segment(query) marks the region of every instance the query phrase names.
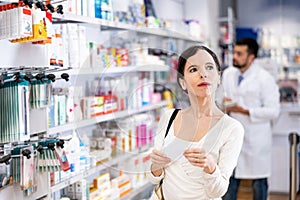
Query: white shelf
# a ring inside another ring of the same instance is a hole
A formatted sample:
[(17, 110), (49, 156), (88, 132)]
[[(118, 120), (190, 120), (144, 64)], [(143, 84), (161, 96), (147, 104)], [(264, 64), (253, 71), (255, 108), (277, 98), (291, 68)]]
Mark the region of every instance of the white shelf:
[(170, 69), (170, 67), (166, 65), (154, 65), (148, 64), (150, 65), (136, 66), (130, 66), (116, 67), (98, 68), (88, 68), (72, 69), (68, 71), (68, 74), (73, 75), (79, 75), (98, 74), (107, 74), (122, 73), (126, 73), (140, 71), (149, 71), (147, 72), (155, 71), (159, 72), (160, 71), (169, 71)]
[(18, 0), (6, 0), (4, 1), (0, 1), (0, 5), (4, 5), (12, 3), (18, 3)]
[(53, 185), (50, 190), (51, 193), (58, 191), (68, 186), (81, 180), (90, 176), (107, 168), (111, 166), (121, 162), (130, 158), (135, 155), (136, 155), (141, 152), (150, 147), (148, 145), (146, 149), (146, 147), (129, 152), (124, 153), (124, 154), (111, 159), (106, 162), (105, 162), (94, 167), (88, 168), (83, 171), (77, 173), (68, 178), (65, 179), (60, 182)]
[(196, 39), (192, 38), (192, 36), (186, 35), (184, 35), (179, 32), (160, 28), (156, 28), (138, 27), (130, 24), (126, 24), (124, 23), (105, 20), (102, 19), (76, 15), (67, 13), (62, 15), (54, 13), (53, 16), (53, 23), (83, 23), (91, 25), (95, 25), (99, 26), (103, 30), (114, 30), (112, 29), (121, 30), (126, 30), (149, 34), (164, 37), (168, 37), (185, 40), (195, 42), (203, 42)]
[(289, 69), (293, 69), (293, 68), (297, 70), (299, 70), (300, 68), (300, 63), (287, 63), (282, 65), (285, 67), (288, 67)]
[(146, 182), (146, 183), (139, 187), (135, 188), (133, 188), (131, 192), (126, 195), (122, 198), (120, 199), (122, 200), (126, 200), (134, 198), (135, 196), (141, 193), (145, 190), (153, 185), (152, 183), (148, 182)]
[(280, 106), (281, 112), (300, 112), (300, 103), (281, 103), (281, 108)]
[(130, 110), (121, 111), (103, 115), (101, 116), (76, 122), (49, 128), (48, 133), (49, 136), (66, 131), (79, 128), (84, 127), (98, 123), (115, 119), (130, 116), (135, 114), (152, 110), (162, 107), (167, 105), (167, 101), (162, 101), (162, 102), (155, 104), (141, 107), (141, 108)]

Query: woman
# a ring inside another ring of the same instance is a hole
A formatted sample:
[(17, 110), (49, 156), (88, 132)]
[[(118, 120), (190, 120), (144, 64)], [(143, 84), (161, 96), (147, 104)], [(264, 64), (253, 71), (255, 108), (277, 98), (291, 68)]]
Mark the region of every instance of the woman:
[[(164, 199), (168, 200), (181, 199), (189, 199), (193, 200), (198, 199), (221, 199), (227, 190), (230, 176), (236, 164), (242, 146), (244, 130), (242, 126), (239, 122), (225, 114), (218, 108), (215, 102), (215, 96), (216, 90), (220, 82), (220, 64), (214, 52), (204, 46), (192, 46), (183, 52), (179, 58), (177, 80), (182, 89), (187, 93), (190, 101), (190, 107), (179, 111), (172, 124), (167, 136), (165, 137), (166, 128), (173, 110), (172, 108), (163, 113), (159, 123), (153, 151), (150, 155), (151, 159), (151, 165), (148, 177), (152, 183), (157, 184), (163, 179), (162, 186)], [(164, 152), (167, 145), (177, 151), (180, 145), (171, 145), (179, 142), (183, 144), (189, 144), (177, 158), (169, 158)]]

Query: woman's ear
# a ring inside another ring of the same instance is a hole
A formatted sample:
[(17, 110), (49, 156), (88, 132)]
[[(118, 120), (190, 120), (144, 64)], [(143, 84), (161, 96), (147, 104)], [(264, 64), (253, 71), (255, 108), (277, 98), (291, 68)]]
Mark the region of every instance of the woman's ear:
[(185, 92), (186, 88), (187, 90), (185, 80), (181, 78), (179, 78), (179, 82), (181, 87)]

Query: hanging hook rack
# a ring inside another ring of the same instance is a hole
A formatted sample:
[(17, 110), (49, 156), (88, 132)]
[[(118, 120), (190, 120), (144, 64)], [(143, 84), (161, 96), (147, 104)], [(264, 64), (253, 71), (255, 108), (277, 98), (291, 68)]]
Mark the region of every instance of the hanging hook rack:
[(33, 0), (22, 0), (24, 4), (28, 6), (30, 8), (34, 7), (32, 6), (33, 4)]
[(32, 83), (32, 82), (34, 78), (34, 76), (29, 72), (25, 72), (24, 79), (30, 83)]
[(12, 74), (19, 71), (20, 72), (25, 72), (38, 73), (45, 72), (43, 73), (54, 72), (59, 72), (69, 70), (73, 68), (67, 67), (69, 68), (64, 68), (42, 67), (29, 67), (21, 66), (19, 67), (3, 68), (1, 69), (0, 67), (0, 73), (7, 73), (7, 75)]
[[(30, 151), (27, 147), (30, 147), (30, 145), (34, 146), (34, 151), (36, 151), (42, 154), (43, 154), (45, 149), (49, 149), (53, 151), (55, 150), (55, 146), (59, 147), (63, 149), (64, 147), (65, 141), (68, 141), (72, 138), (66, 139), (47, 138), (43, 138), (39, 140), (29, 140), (25, 141), (22, 143), (18, 142), (14, 143), (11, 143), (12, 147), (12, 149), (19, 148), (20, 150), (20, 154), (18, 155), (13, 155), (10, 153), (0, 157), (0, 163), (4, 163), (7, 165), (8, 165), (11, 158), (16, 158), (22, 156), (27, 157), (25, 158), (30, 159), (33, 152)], [(37, 141), (38, 142), (38, 146), (34, 145)]]
[(4, 83), (14, 81), (18, 83), (22, 82), (25, 80), (29, 82), (30, 83), (32, 83), (33, 80), (37, 80), (43, 82), (46, 80), (50, 80), (52, 82), (56, 82), (54, 81), (64, 79), (65, 81), (69, 81), (69, 74), (65, 73), (61, 74), (61, 77), (59, 78), (56, 77), (55, 74), (49, 73), (51, 74), (45, 74), (45, 71), (40, 71), (35, 75), (34, 76), (32, 72), (28, 71), (23, 75), (18, 71), (16, 72), (15, 72), (11, 75), (9, 77), (8, 72), (4, 72), (1, 74), (0, 75), (0, 85), (3, 85)]
[(7, 73), (6, 72), (2, 72), (4, 73), (1, 73), (0, 78), (0, 84), (3, 85), (4, 85), (6, 77), (7, 77)]
[(29, 8), (33, 8), (33, 5), (37, 8), (41, 9), (41, 11), (45, 11), (49, 10), (52, 13), (57, 12), (55, 13), (62, 14), (63, 14), (63, 7), (62, 5), (58, 5), (55, 7), (54, 8), (53, 4), (61, 3), (59, 2), (63, 2), (66, 0), (54, 2), (53, 3), (49, 3), (45, 5), (44, 2), (48, 2), (49, 1), (44, 1), (34, 0), (36, 1), (30, 0), (22, 0), (24, 4), (25, 6), (26, 4)]
[(31, 151), (30, 150), (25, 148), (26, 149), (23, 149), (21, 153), (22, 153), (23, 156), (27, 157), (27, 159), (30, 159), (31, 157)]
[(11, 154), (6, 154), (8, 155), (5, 155), (1, 157), (0, 158), (0, 163), (5, 163), (7, 166), (9, 163), (11, 162), (9, 162), (11, 158)]

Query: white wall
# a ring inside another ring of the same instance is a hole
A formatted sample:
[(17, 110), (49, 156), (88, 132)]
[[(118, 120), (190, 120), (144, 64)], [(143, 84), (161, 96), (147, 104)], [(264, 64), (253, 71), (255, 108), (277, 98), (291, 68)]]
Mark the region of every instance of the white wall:
[(184, 5), (185, 13), (185, 18), (188, 19), (197, 19), (203, 27), (203, 31), (204, 31), (208, 39), (208, 45), (212, 47), (212, 48), (216, 50), (217, 48), (217, 40), (219, 37), (218, 25), (219, 9), (219, 1), (217, 0), (186, 0)]
[(219, 0), (153, 0), (154, 8), (155, 8), (157, 17), (168, 20), (181, 20), (185, 19), (189, 20), (193, 19), (194, 20), (198, 20), (202, 26), (204, 34), (208, 37), (208, 45), (212, 47), (213, 49), (217, 49), (217, 38), (219, 37), (218, 32), (218, 24), (219, 4)]
[(186, 1), (178, 0), (152, 0), (153, 5), (157, 16), (159, 18), (169, 20), (180, 20), (184, 19), (184, 11), (183, 6)]
[(241, 27), (257, 28), (261, 28), (265, 27), (273, 30), (273, 33), (280, 35), (283, 34), (292, 34), (300, 35), (300, 1), (298, 0), (251, 0), (253, 1), (245, 0), (237, 0), (238, 20), (238, 26)]
[(18, 43), (17, 44), (9, 42), (8, 40), (0, 40), (0, 53), (1, 51), (0, 60), (0, 68), (2, 67), (35, 66), (48, 66), (49, 61), (47, 49), (45, 45), (34, 45), (30, 43), (26, 43), (22, 44)]

